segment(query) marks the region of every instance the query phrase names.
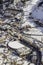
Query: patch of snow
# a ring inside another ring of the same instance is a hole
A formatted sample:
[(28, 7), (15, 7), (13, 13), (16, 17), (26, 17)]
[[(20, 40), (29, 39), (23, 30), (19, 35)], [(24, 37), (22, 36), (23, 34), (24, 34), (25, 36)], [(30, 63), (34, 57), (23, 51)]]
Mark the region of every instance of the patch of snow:
[(29, 64), (32, 65), (36, 65), (33, 63)]
[(24, 61), (24, 64), (22, 65), (28, 65), (29, 62), (28, 61)]
[(32, 0), (31, 4), (32, 2), (32, 4), (36, 4), (38, 0)]
[(21, 45), (19, 41), (13, 41), (12, 43), (12, 41), (8, 43), (8, 46), (14, 49), (16, 49), (24, 47), (24, 45), (22, 43)]
[(43, 33), (43, 27), (39, 27), (36, 29), (41, 30), (39, 31)]
[[(32, 2), (25, 7), (23, 8), (24, 14), (24, 16), (23, 21), (27, 22), (25, 23), (21, 26), (30, 25), (31, 27), (35, 27), (36, 25), (33, 20), (32, 20), (28, 18), (31, 11), (32, 12), (36, 6), (34, 6), (37, 1), (38, 0), (32, 0)], [(32, 4), (33, 1), (34, 4)]]
[(40, 29), (41, 28), (33, 28), (29, 29), (29, 31), (22, 31), (26, 34), (31, 34), (42, 35), (43, 34)]
[(22, 23), (22, 27), (26, 26), (27, 25), (32, 26), (30, 27), (35, 27), (37, 25), (33, 22), (29, 22), (29, 20), (23, 24)]
[(37, 9), (32, 13), (32, 17), (36, 18), (37, 19), (43, 20), (43, 11), (41, 9)]

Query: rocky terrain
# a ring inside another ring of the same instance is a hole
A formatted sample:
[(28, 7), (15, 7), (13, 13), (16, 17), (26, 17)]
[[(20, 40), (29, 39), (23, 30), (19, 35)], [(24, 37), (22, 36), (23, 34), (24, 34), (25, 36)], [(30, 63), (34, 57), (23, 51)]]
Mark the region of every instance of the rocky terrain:
[(0, 65), (43, 65), (43, 0), (0, 0)]

